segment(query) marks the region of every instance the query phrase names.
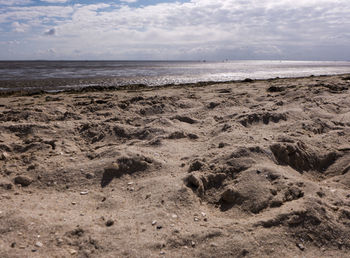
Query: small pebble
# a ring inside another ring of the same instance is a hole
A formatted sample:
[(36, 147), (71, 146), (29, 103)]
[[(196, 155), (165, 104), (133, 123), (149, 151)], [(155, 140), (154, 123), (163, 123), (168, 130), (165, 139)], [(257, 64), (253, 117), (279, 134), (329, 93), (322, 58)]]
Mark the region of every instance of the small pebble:
[(88, 191), (84, 191), (80, 192), (80, 195), (87, 195), (88, 193)]
[(301, 251), (304, 251), (305, 249), (304, 245), (300, 243), (298, 243), (297, 246)]
[(3, 152), (0, 156), (0, 160), (6, 160), (10, 158), (10, 156), (7, 152)]
[(210, 246), (213, 247), (217, 247), (219, 246), (215, 243), (210, 243)]
[(38, 247), (42, 247), (44, 245), (42, 243), (38, 241), (38, 242), (35, 243), (35, 246)]
[(220, 144), (219, 142), (218, 148), (224, 148), (225, 146), (225, 144), (221, 142)]
[(178, 216), (176, 214), (172, 214), (172, 218), (177, 218)]
[(69, 252), (72, 256), (73, 255), (77, 254), (77, 251), (73, 249), (70, 249)]
[(153, 222), (152, 220), (152, 225), (154, 225), (158, 222), (155, 220)]
[(108, 220), (107, 221), (105, 224), (108, 228), (109, 227), (113, 225), (114, 225), (114, 221), (110, 219)]
[(126, 184), (131, 185), (135, 184), (133, 183), (135, 182), (129, 182)]
[(193, 241), (191, 241), (191, 246), (194, 247), (195, 247), (196, 243)]
[(194, 221), (198, 222), (199, 220), (199, 218), (195, 217), (194, 216)]
[(165, 255), (165, 253), (166, 252), (162, 251), (161, 250), (160, 255)]

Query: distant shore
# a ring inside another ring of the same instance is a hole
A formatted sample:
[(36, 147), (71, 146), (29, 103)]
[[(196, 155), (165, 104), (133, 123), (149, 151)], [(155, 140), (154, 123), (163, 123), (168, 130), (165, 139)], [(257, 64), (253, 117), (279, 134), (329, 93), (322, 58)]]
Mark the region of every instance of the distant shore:
[(291, 79), (299, 79), (311, 77), (327, 77), (338, 76), (346, 78), (346, 77), (350, 77), (350, 73), (344, 73), (346, 74), (326, 75), (315, 75), (295, 77), (278, 77), (266, 79), (255, 79), (247, 78), (242, 80), (220, 81), (202, 81), (190, 83), (155, 85), (155, 86), (137, 83), (137, 84), (126, 84), (115, 85), (117, 80), (120, 83), (117, 78), (111, 77), (89, 78), (70, 78), (72, 79), (62, 78), (43, 79), (35, 80), (0, 80), (0, 96), (24, 95), (65, 92), (80, 92), (103, 91), (130, 89), (136, 90), (138, 89), (142, 90), (159, 88), (176, 87), (190, 87), (205, 86), (217, 84), (238, 83), (244, 82), (248, 83), (256, 81), (286, 80)]

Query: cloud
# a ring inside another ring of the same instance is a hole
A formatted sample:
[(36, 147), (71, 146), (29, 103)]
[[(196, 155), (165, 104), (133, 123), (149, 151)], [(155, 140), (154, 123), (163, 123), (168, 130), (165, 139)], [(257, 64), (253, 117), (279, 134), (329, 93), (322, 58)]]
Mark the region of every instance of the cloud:
[(5, 5), (9, 6), (14, 5), (24, 5), (32, 3), (32, 1), (30, 0), (0, 0), (0, 5)]
[(56, 50), (53, 48), (51, 48), (46, 51), (51, 54), (56, 54)]
[(50, 58), (55, 56), (57, 52), (56, 49), (52, 48), (48, 48), (50, 49), (41, 49), (36, 52), (36, 54), (40, 57)]
[[(55, 48), (57, 56), (69, 58), (79, 50), (79, 57), (89, 56), (102, 59), (164, 59), (259, 59), (263, 58), (282, 59), (337, 59), (350, 59), (350, 0), (259, 0), (193, 0), (185, 2), (167, 2), (137, 7), (133, 7), (123, 4), (74, 4), (66, 6), (59, 5), (55, 6), (8, 7), (5, 12), (0, 12), (0, 23), (9, 23), (28, 24), (32, 31), (25, 36), (26, 29), (21, 35), (30, 41), (34, 49), (40, 43), (41, 49)], [(60, 37), (42, 37), (46, 35), (57, 35), (57, 29)]]
[(120, 2), (134, 3), (139, 1), (137, 0), (120, 0)]
[(44, 35), (48, 36), (52, 36), (56, 35), (56, 29), (54, 28), (52, 28), (44, 32)]
[(41, 2), (52, 3), (66, 3), (70, 1), (71, 0), (40, 0)]
[(4, 42), (3, 41), (4, 44), (13, 45), (18, 45), (21, 43), (17, 40), (10, 40), (12, 41)]
[(14, 32), (25, 32), (29, 27), (28, 25), (21, 23), (17, 22), (13, 22), (11, 26), (12, 26)]

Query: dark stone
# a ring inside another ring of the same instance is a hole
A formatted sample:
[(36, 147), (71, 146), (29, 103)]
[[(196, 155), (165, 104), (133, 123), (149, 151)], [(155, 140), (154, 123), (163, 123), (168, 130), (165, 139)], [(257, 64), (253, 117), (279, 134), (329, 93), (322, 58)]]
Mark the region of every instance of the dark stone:
[(267, 90), (269, 92), (281, 92), (285, 90), (283, 87), (274, 86), (270, 86)]
[(195, 134), (190, 133), (189, 135), (188, 133), (188, 138), (192, 139), (193, 140), (200, 138)]
[(209, 109), (214, 109), (216, 107), (220, 105), (220, 103), (212, 102), (210, 102), (208, 106)]
[(110, 219), (111, 220), (106, 220), (108, 221), (104, 224), (108, 227), (112, 227), (110, 226), (114, 225), (114, 221)]
[(224, 148), (225, 147), (225, 143), (221, 142), (220, 144), (219, 142), (218, 148)]
[(20, 184), (20, 185), (25, 187), (30, 185), (33, 181), (31, 178), (24, 176), (16, 176), (14, 180), (15, 184)]

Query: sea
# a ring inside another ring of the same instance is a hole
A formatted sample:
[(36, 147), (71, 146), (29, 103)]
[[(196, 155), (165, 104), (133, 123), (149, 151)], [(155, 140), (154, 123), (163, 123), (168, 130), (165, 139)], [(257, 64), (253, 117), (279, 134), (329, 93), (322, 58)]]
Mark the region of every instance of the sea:
[(183, 84), (215, 81), (220, 82), (242, 80), (247, 78), (258, 79), (301, 77), (315, 75), (322, 75), (345, 74), (350, 73), (350, 62), (344, 61), (266, 61), (262, 60), (256, 61), (220, 61), (215, 62), (203, 61), (0, 61), (0, 91), (34, 90), (39, 89), (47, 91), (60, 91), (85, 87), (105, 87), (112, 86), (116, 87), (120, 86), (141, 84), (152, 87), (173, 84)]

